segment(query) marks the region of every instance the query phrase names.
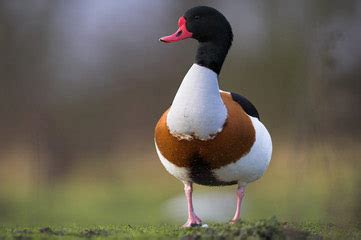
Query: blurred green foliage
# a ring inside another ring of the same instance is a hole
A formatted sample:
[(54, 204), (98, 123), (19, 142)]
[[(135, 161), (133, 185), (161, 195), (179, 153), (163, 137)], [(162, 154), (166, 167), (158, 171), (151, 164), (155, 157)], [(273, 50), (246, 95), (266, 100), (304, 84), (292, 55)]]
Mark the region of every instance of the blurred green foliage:
[[(118, 166), (119, 172), (112, 180), (98, 174), (103, 171), (100, 166), (95, 170), (76, 172), (64, 182), (51, 184), (47, 183), (41, 183), (37, 186), (30, 186), (26, 183), (17, 182), (9, 183), (7, 189), (2, 189), (1, 200), (1, 216), (0, 221), (4, 224), (63, 224), (67, 223), (86, 224), (165, 223), (174, 220), (164, 211), (165, 203), (174, 196), (183, 195), (183, 188), (181, 183), (165, 171), (156, 157), (142, 161), (126, 162)], [(348, 149), (343, 156), (334, 156), (330, 146), (299, 147), (294, 149), (286, 144), (276, 144), (273, 160), (269, 169), (263, 178), (247, 187), (245, 201), (247, 208), (242, 215), (244, 219), (266, 218), (274, 215), (283, 221), (300, 222), (304, 221), (319, 222), (330, 222), (355, 226), (359, 226), (359, 216), (357, 210), (359, 206), (359, 190), (358, 186), (360, 162), (355, 160), (352, 164), (339, 159), (346, 158), (357, 158), (359, 149)], [(196, 185), (194, 194), (210, 191), (215, 192), (234, 192), (234, 186), (218, 188), (201, 187)], [(176, 219), (176, 223), (180, 224), (185, 219)], [(327, 161), (318, 161), (323, 158)]]

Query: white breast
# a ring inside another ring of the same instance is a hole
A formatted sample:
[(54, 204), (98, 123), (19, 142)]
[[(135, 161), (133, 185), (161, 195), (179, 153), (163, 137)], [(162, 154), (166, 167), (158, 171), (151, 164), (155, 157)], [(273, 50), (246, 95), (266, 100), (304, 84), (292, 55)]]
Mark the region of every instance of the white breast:
[(227, 110), (220, 96), (218, 81), (218, 77), (216, 73), (209, 69), (196, 64), (193, 64), (183, 80), (174, 99), (167, 117), (167, 125), (172, 135), (185, 139), (190, 139), (194, 136), (199, 139), (206, 140), (213, 138), (217, 133), (221, 131), (227, 118)]

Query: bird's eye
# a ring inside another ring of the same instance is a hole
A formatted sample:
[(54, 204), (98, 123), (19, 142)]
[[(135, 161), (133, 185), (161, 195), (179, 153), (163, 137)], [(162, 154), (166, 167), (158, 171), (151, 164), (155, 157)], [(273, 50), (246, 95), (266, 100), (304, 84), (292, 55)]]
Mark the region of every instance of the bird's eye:
[(196, 20), (200, 19), (200, 17), (201, 16), (197, 15), (195, 16), (194, 17), (195, 21)]

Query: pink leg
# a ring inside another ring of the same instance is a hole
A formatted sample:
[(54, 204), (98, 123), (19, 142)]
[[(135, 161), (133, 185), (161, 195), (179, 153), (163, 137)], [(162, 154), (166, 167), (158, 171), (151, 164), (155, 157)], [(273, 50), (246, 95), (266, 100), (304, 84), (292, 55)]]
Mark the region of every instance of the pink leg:
[(244, 186), (239, 186), (237, 189), (236, 195), (237, 195), (236, 211), (234, 216), (230, 223), (233, 224), (238, 222), (240, 218), (240, 212), (241, 208), (242, 200), (244, 196), (245, 188)]
[(194, 212), (192, 200), (192, 193), (193, 189), (192, 184), (191, 182), (184, 182), (184, 189), (187, 200), (188, 208), (188, 218), (187, 222), (182, 226), (184, 227), (188, 227), (201, 226), (202, 222), (201, 220)]

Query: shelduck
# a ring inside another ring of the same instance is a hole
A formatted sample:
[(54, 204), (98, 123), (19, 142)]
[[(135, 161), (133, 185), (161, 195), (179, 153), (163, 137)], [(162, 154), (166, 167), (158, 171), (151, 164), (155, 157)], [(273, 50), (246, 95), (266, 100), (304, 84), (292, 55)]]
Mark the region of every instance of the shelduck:
[(235, 214), (230, 223), (236, 223), (240, 218), (240, 211), (246, 185), (260, 178), (267, 169), (271, 159), (272, 151), (272, 143), (270, 135), (260, 120), (258, 112), (253, 104), (244, 97), (235, 93), (220, 90), (218, 83), (220, 71), (233, 39), (232, 29), (228, 21), (220, 12), (213, 8), (205, 6), (200, 6), (189, 9), (178, 21), (179, 28), (174, 34), (160, 38), (160, 42), (171, 43), (190, 38), (197, 40), (199, 44), (194, 63), (184, 78), (169, 109), (162, 115), (155, 128), (155, 144), (157, 153), (166, 170), (171, 174), (184, 183), (184, 189), (188, 207), (188, 221), (182, 226), (189, 227), (202, 225), (202, 221), (195, 213), (192, 200), (193, 183), (210, 186), (238, 185), (236, 193), (237, 201)]

